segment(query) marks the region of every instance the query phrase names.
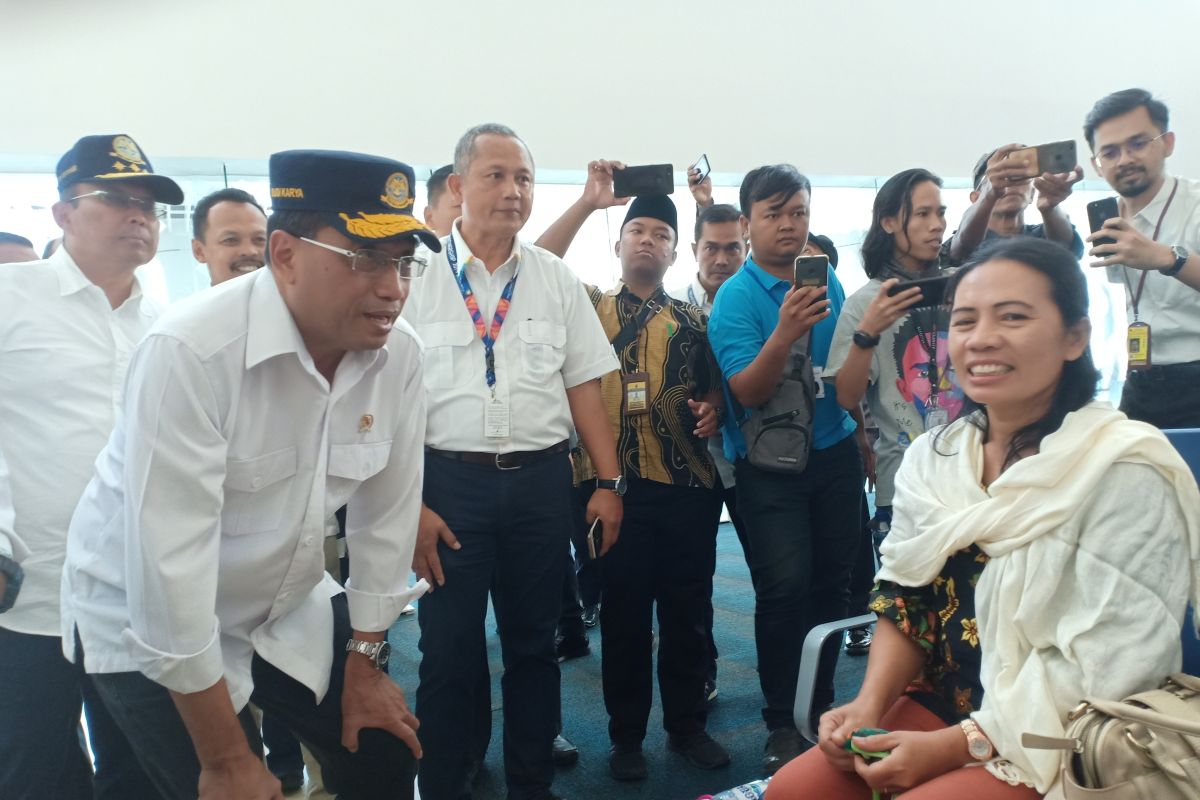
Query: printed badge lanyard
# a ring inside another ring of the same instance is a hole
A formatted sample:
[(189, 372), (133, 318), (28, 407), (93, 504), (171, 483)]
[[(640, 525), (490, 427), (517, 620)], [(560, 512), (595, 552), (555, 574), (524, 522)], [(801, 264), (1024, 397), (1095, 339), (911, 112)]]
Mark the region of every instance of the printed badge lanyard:
[(491, 395), (491, 402), (485, 404), (484, 427), (485, 439), (507, 439), (510, 435), (510, 416), (507, 403), (498, 402), (496, 395), (496, 381), (494, 347), (509, 311), (516, 281), (519, 274), (519, 263), (514, 269), (514, 274), (504, 287), (494, 313), (490, 329), (485, 328), (482, 313), (466, 275), (466, 269), (459, 270), (456, 247), (453, 235), (448, 240), (446, 253), (448, 262), (476, 331), (483, 343), (485, 351), (485, 379)]
[[(1125, 285), (1130, 295), (1134, 319), (1129, 328), (1128, 341), (1132, 363), (1136, 355), (1132, 352), (1133, 344), (1138, 342), (1140, 357), (1136, 365), (1130, 364), (1131, 370), (1150, 366), (1149, 340), (1150, 332), (1148, 324), (1140, 322), (1139, 313), (1139, 306), (1147, 277), (1148, 271), (1142, 269), (1136, 291), (1133, 288), (1129, 278), (1128, 267), (1122, 265), (1122, 273)], [(1158, 219), (1151, 239), (1157, 243), (1163, 223), (1178, 189), (1178, 179), (1176, 178), (1171, 192)]]
[(939, 425), (944, 425), (950, 421), (948, 411), (940, 407), (939, 402), (940, 380), (940, 370), (937, 357), (938, 339), (936, 308), (934, 312), (934, 324), (932, 330), (928, 332), (923, 327), (919, 318), (919, 309), (914, 308), (910, 311), (920, 344), (924, 347), (929, 356), (928, 369), (928, 376), (930, 383), (930, 391), (929, 406), (924, 421), (924, 428), (928, 430)]

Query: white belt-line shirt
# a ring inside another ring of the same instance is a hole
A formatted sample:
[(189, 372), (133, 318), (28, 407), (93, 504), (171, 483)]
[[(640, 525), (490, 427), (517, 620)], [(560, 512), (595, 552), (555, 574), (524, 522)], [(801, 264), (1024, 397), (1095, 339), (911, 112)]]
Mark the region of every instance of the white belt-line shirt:
[[(1127, 284), (1126, 295), (1128, 319), (1133, 322), (1132, 292), (1136, 292), (1140, 280), (1145, 274), (1145, 284), (1138, 308), (1140, 320), (1151, 325), (1151, 360), (1153, 365), (1166, 365), (1200, 361), (1200, 292), (1173, 277), (1160, 275), (1156, 270), (1141, 270), (1114, 266), (1106, 268), (1109, 282)], [(1148, 238), (1152, 237), (1161, 216), (1162, 224), (1157, 240), (1161, 244), (1184, 247), (1192, 253), (1200, 252), (1200, 181), (1166, 176), (1163, 186), (1152, 201), (1130, 219), (1131, 226)], [(1163, 212), (1177, 179), (1178, 189), (1164, 217)]]
[(464, 269), (488, 330), (504, 287), (519, 268), (509, 311), (494, 348), (497, 399), (509, 406), (511, 436), (501, 439), (484, 436), (485, 407), (492, 397), (485, 379), (484, 348), (447, 259), (446, 236), (441, 253), (433, 254), (424, 275), (413, 282), (403, 313), (423, 341), (429, 416), (425, 444), (441, 450), (503, 453), (542, 450), (569, 438), (573, 425), (565, 391), (620, 367), (580, 280), (561, 259), (540, 248), (517, 240), (510, 258), (491, 275), (462, 238), (456, 223), (452, 231), (460, 270)]
[(426, 585), (407, 586), (419, 515), (425, 418), (420, 346), (409, 326), (399, 319), (384, 349), (345, 354), (330, 386), (317, 371), (268, 268), (201, 293), (168, 311), (135, 352), (122, 414), (72, 521), (70, 546), (63, 580), (64, 634), (77, 625), (89, 673), (139, 671), (171, 690), (188, 694), (206, 689), (225, 676), (235, 709), (243, 707), (252, 692), (251, 661), (255, 652), (323, 698), (329, 686), (333, 621), (329, 599), (342, 590), (324, 571), (324, 527), (327, 517), (349, 501), (346, 539), (352, 567), (346, 589), (352, 627), (365, 631), (385, 630)]
[(22, 540), (16, 535), (14, 527), (14, 516), (11, 489), (11, 484), (6, 461), (2, 449), (0, 449), (0, 555), (20, 562), (28, 556), (28, 551)]
[[(0, 627), (28, 634), (58, 636), (60, 631), (59, 589), (70, 516), (93, 471), (93, 464), (112, 431), (131, 353), (161, 310), (144, 294), (135, 278), (130, 297), (114, 310), (103, 290), (84, 276), (64, 245), (47, 260), (6, 265), (0, 270), (0, 446), (7, 461), (10, 498), (0, 492), (0, 519), (11, 516), (14, 533), (29, 550), (21, 560), (26, 577), (14, 607), (0, 616)], [(0, 540), (5, 525), (0, 521)]]

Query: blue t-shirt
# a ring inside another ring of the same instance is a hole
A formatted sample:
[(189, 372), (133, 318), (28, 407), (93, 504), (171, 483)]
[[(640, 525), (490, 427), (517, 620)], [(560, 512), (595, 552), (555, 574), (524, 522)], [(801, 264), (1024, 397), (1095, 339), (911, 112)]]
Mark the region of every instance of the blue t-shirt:
[[(714, 301), (708, 324), (708, 338), (724, 377), (727, 408), (735, 409), (727, 382), (752, 363), (777, 325), (779, 309), (792, 283), (774, 277), (757, 265), (751, 256), (742, 267), (721, 286)], [(820, 381), (820, 370), (824, 367), (845, 297), (844, 291), (831, 267), (828, 271), (828, 292), (831, 314), (813, 328), (810, 335), (812, 360), (818, 383), (813, 425), (813, 445), (815, 449), (825, 449), (841, 441), (854, 432), (857, 423), (837, 404), (835, 385)], [(739, 427), (744, 418), (735, 419), (733, 413), (726, 415), (722, 430), (726, 456), (731, 461), (746, 454), (746, 445)]]

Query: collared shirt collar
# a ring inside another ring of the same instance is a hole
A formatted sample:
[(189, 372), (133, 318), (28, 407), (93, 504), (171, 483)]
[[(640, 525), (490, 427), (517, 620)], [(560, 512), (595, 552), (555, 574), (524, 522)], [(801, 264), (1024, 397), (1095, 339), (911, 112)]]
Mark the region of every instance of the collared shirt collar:
[[(64, 241), (46, 261), (47, 266), (55, 272), (60, 288), (60, 295), (65, 297), (94, 286), (100, 288), (83, 273), (68, 251)], [(140, 302), (142, 294), (140, 283), (135, 273), (129, 298), (124, 302), (128, 303), (131, 300)]]
[(709, 296), (707, 291), (700, 281), (698, 272), (694, 277), (689, 289), (689, 302), (704, 309), (710, 308), (714, 298)]
[(1176, 183), (1176, 178), (1165, 174), (1163, 184), (1152, 200), (1133, 216), (1141, 217), (1152, 226), (1157, 223), (1163, 207)]
[(743, 269), (749, 269), (749, 274), (752, 275), (759, 284), (769, 291), (780, 285), (787, 287), (791, 285), (789, 281), (775, 277), (764, 269), (754, 261), (753, 256), (749, 256), (743, 266)]
[[(315, 364), (305, 344), (292, 315), (281, 295), (271, 270), (268, 266), (255, 272), (251, 279), (255, 284), (251, 290), (247, 328), (245, 365), (248, 370), (276, 356), (294, 353), (307, 370), (316, 375)], [(387, 344), (378, 350), (346, 353), (342, 361), (362, 362), (363, 372), (381, 358), (386, 358)]]
[[(469, 246), (463, 238), (459, 227), (462, 221), (460, 217), (452, 227), (451, 237), (453, 237), (460, 269), (464, 268), (473, 260), (479, 261), (474, 256)], [(502, 268), (513, 262), (520, 263), (521, 249), (521, 242), (519, 236), (514, 236), (513, 249), (509, 258), (499, 267)], [(483, 261), (478, 262), (483, 266)]]

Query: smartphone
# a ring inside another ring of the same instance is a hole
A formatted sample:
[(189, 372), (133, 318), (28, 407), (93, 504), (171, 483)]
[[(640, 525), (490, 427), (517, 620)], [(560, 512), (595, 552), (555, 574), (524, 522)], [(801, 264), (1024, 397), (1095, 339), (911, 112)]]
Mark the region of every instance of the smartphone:
[(598, 516), (592, 523), (587, 536), (587, 545), (589, 558), (594, 560), (598, 558), (602, 548), (602, 532), (601, 521)]
[(634, 166), (614, 170), (614, 196), (619, 197), (666, 195), (672, 194), (674, 190), (673, 168), (672, 164), (658, 164), (654, 165)]
[(812, 286), (817, 287), (825, 287), (827, 282), (829, 259), (827, 255), (820, 255), (814, 256), (803, 255), (796, 257), (794, 264), (794, 287)]
[[(1109, 197), (1087, 203), (1087, 210), (1090, 228), (1093, 234), (1102, 228), (1106, 220), (1120, 216), (1118, 200), (1114, 197)], [(1092, 247), (1108, 244), (1115, 244), (1115, 239), (1106, 236), (1091, 241)]]
[(1033, 178), (1045, 173), (1066, 173), (1071, 171), (1078, 165), (1075, 140), (1065, 140), (1022, 149), (1010, 152), (1008, 158), (1021, 162), (1025, 168), (1024, 178)]
[(697, 183), (701, 182), (710, 174), (711, 170), (707, 155), (703, 153), (696, 162), (692, 165), (691, 169), (695, 169), (699, 171), (699, 175), (697, 179)]
[(893, 296), (915, 287), (921, 290), (922, 299), (917, 305), (923, 307), (944, 305), (946, 288), (950, 279), (951, 275), (942, 275), (934, 277), (909, 281), (901, 281), (889, 289), (888, 295)]

